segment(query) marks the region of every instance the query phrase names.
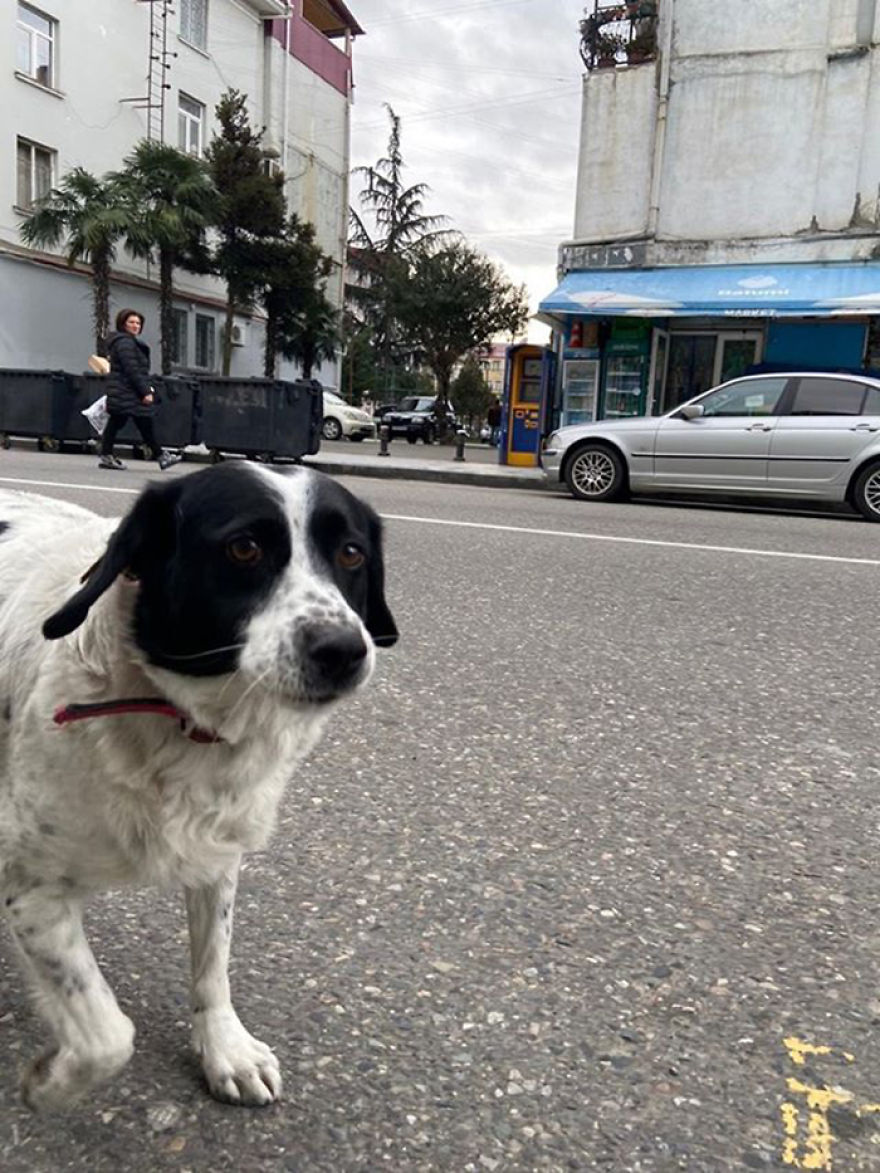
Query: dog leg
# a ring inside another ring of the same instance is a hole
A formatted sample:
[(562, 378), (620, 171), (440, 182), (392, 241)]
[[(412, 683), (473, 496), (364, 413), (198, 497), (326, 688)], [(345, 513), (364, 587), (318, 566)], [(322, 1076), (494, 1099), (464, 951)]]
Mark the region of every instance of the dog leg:
[(233, 910), (238, 874), (238, 863), (211, 886), (186, 890), (192, 964), (192, 1045), (199, 1056), (212, 1095), (219, 1100), (235, 1104), (264, 1105), (280, 1098), (281, 1080), (277, 1059), (269, 1047), (251, 1036), (242, 1025), (231, 1003), (228, 975), (228, 963), (231, 939)]
[(55, 1047), (34, 1062), (23, 1078), (22, 1089), (26, 1104), (36, 1110), (62, 1109), (89, 1091), (92, 1087), (113, 1077), (129, 1060), (133, 1051), (134, 1026), (128, 1017), (122, 1013), (96, 962), (83, 931), (81, 902), (53, 888), (35, 887), (24, 890), (14, 887), (5, 889), (5, 910), (16, 942), (35, 993), (38, 1007), (55, 1035)]

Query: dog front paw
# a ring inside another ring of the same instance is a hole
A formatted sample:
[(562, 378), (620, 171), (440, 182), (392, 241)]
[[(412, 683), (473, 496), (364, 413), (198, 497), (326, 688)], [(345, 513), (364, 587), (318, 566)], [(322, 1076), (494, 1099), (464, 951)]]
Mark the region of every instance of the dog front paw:
[(124, 1019), (125, 1027), (115, 1045), (97, 1049), (87, 1054), (81, 1054), (67, 1047), (60, 1047), (50, 1051), (36, 1059), (25, 1073), (21, 1087), (24, 1102), (31, 1109), (39, 1112), (60, 1111), (72, 1105), (95, 1086), (111, 1078), (129, 1061), (133, 1050), (133, 1027), (129, 1020)]
[(210, 1092), (217, 1100), (238, 1105), (265, 1106), (280, 1098), (282, 1086), (279, 1064), (271, 1049), (246, 1031), (234, 1011), (230, 1010), (207, 1010), (197, 1014), (193, 1029), (193, 1047), (200, 1058)]

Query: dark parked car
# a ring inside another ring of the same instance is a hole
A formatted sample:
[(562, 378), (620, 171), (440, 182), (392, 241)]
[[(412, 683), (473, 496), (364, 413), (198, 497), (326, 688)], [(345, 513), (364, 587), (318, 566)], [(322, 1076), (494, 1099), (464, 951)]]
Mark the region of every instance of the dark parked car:
[[(421, 440), (425, 443), (432, 443), (438, 434), (438, 418), (435, 410), (436, 396), (411, 396), (405, 398), (397, 405), (382, 405), (374, 411), (374, 418), (379, 426), (386, 425), (390, 428), (390, 437), (404, 436), (410, 444)], [(447, 429), (454, 429), (457, 425), (457, 419), (451, 408), (446, 408)]]

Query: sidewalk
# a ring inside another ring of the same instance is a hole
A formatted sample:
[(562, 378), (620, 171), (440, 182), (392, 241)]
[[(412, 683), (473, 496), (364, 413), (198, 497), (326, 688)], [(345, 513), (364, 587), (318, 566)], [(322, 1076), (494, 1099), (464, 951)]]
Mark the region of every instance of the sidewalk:
[(502, 488), (544, 489), (545, 483), (542, 471), (537, 468), (521, 468), (501, 465), (485, 458), (490, 454), (476, 446), (465, 448), (464, 462), (454, 460), (455, 447), (437, 445), (428, 449), (430, 456), (407, 456), (395, 454), (393, 445), (389, 456), (380, 456), (377, 450), (366, 452), (351, 452), (354, 445), (338, 443), (324, 444), (317, 455), (303, 457), (303, 464), (333, 475), (350, 475), (394, 479), (420, 480)]

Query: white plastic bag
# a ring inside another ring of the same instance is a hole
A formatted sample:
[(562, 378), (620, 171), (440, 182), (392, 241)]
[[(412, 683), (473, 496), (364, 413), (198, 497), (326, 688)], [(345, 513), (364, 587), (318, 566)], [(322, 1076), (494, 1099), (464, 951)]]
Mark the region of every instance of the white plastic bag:
[(81, 412), (88, 420), (93, 429), (100, 435), (104, 432), (109, 416), (106, 396), (102, 396)]

